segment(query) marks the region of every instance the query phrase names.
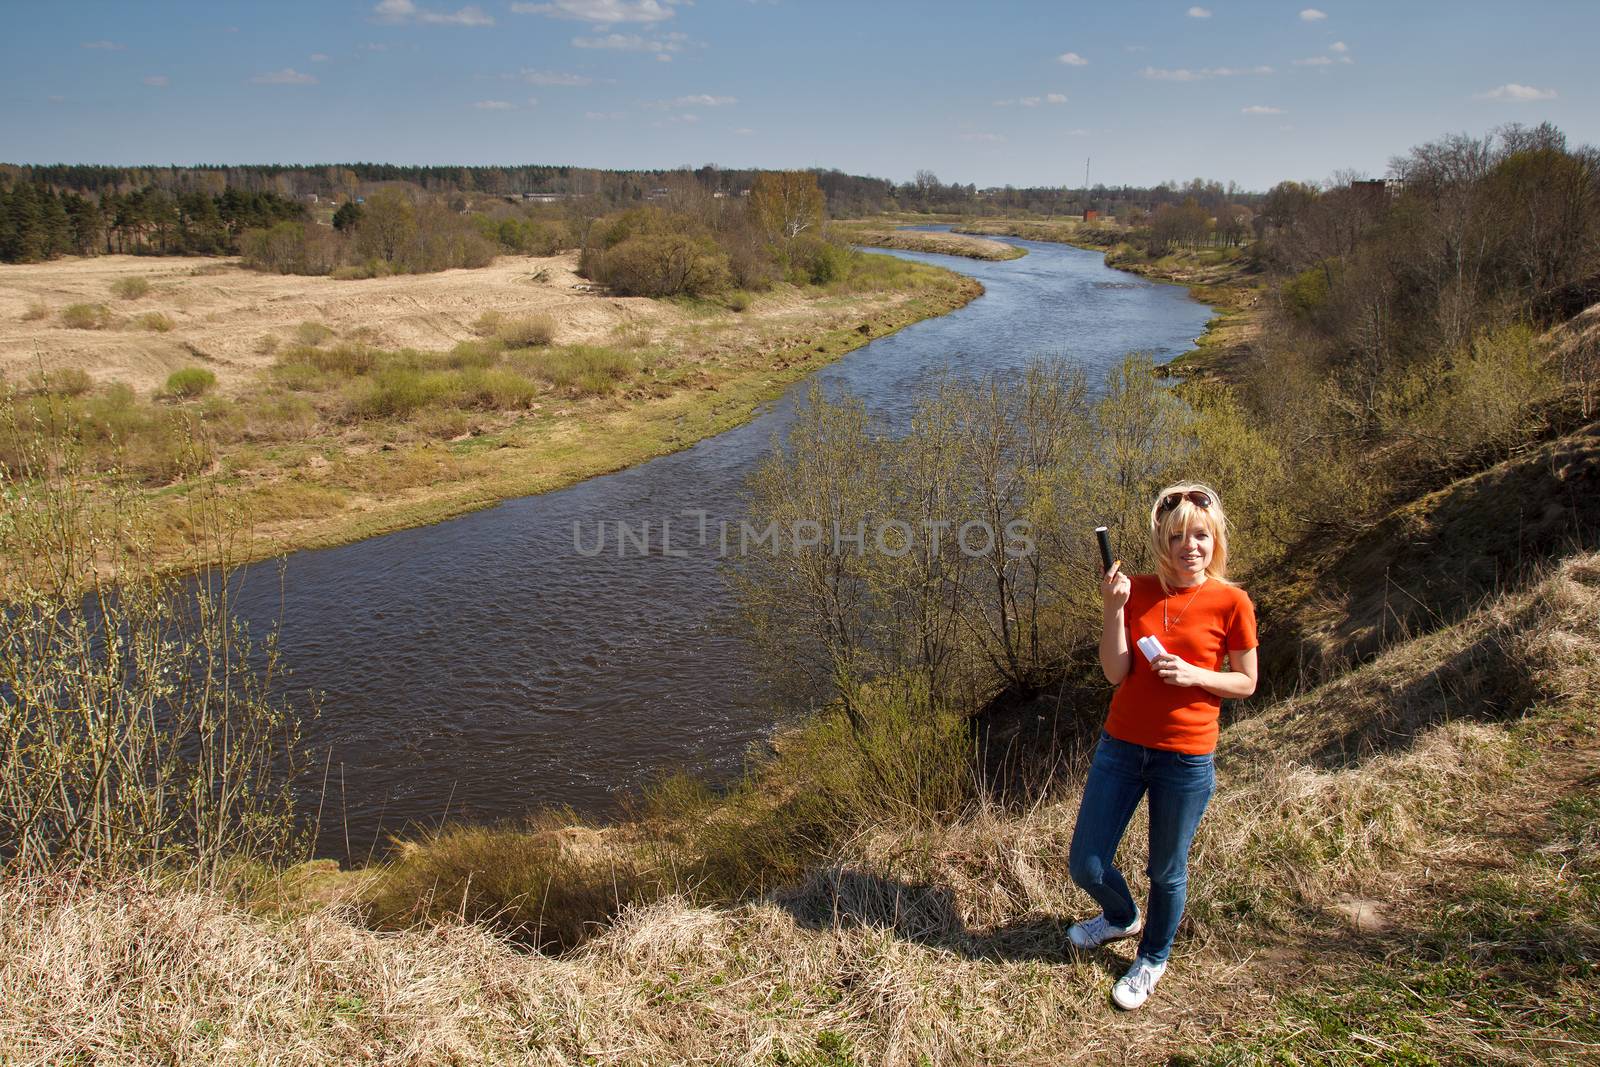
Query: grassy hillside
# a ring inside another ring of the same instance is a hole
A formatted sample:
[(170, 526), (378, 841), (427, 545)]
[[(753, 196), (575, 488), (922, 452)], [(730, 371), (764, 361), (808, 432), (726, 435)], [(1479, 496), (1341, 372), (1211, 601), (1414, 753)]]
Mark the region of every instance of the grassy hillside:
[[(1523, 545), (1517, 568), (1490, 565), (1509, 543), (1483, 513), (1529, 495), (1573, 456), (1570, 479), (1592, 477), (1595, 425), (1394, 512), (1395, 530), (1424, 516), (1431, 540), (1379, 538), (1324, 564), (1352, 589), (1381, 549), (1418, 607), (1397, 627), (1384, 599), (1359, 594), (1321, 601), (1315, 626), (1361, 654), (1331, 657), (1318, 684), (1254, 708), (1226, 729), (1218, 752), (1219, 790), (1193, 853), (1190, 908), (1169, 975), (1141, 1014), (1118, 1015), (1105, 998), (1130, 949), (1125, 943), (1082, 957), (1064, 951), (1066, 926), (1088, 906), (1066, 873), (1078, 788), (1073, 770), (1026, 806), (1005, 807), (983, 797), (946, 821), (884, 813), (792, 881), (738, 904), (708, 905), (692, 883), (648, 905), (622, 907), (614, 922), (559, 958), (526, 951), (485, 923), (441, 919), (384, 933), (367, 924), (375, 874), (334, 877), (315, 867), (259, 884), (249, 906), (236, 896), (145, 882), (8, 881), (0, 892), (0, 1059), (25, 1064), (93, 1059), (197, 1063), (334, 1062), (738, 1063), (743, 1064), (1169, 1062), (1579, 1063), (1600, 1052), (1600, 721), (1600, 555), (1592, 546), (1593, 516), (1581, 502)], [(591, 831), (570, 831), (550, 844), (575, 862), (602, 862), (612, 846)], [(1141, 869), (1143, 824), (1135, 822), (1122, 855), (1125, 871)]]

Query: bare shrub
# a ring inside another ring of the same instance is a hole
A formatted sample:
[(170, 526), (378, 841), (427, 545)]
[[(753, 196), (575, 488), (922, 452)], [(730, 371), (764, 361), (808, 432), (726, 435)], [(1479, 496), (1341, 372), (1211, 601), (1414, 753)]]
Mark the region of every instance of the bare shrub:
[(112, 321), (111, 313), (103, 304), (89, 303), (75, 303), (64, 308), (60, 315), (62, 324), (69, 328), (95, 330), (108, 328)]
[[(238, 856), (278, 854), (290, 841), (291, 781), (298, 750), (296, 719), (280, 701), (267, 695), (279, 666), (274, 640), (254, 644), (231, 608), (229, 588), (218, 571), (205, 571), (194, 584), (155, 575), (141, 555), (140, 516), (126, 508), (93, 507), (77, 486), (73, 460), (48, 441), (13, 426), (25, 438), (7, 473), (33, 486), (28, 493), (0, 495), (0, 584), (9, 599), (0, 617), (0, 838), (12, 869), (39, 870), (59, 865), (146, 866), (182, 859), (201, 877), (213, 877)], [(216, 502), (199, 495), (191, 518), (197, 532), (227, 540)]]
[(334, 330), (322, 323), (308, 320), (302, 322), (295, 328), (294, 333), (295, 338), (299, 343), (310, 346), (317, 346), (334, 336)]
[(47, 371), (35, 372), (29, 375), (29, 383), (37, 392), (50, 395), (66, 397), (77, 397), (87, 393), (93, 388), (94, 382), (86, 370), (74, 367), (63, 367)]
[(21, 321), (37, 321), (47, 318), (50, 314), (50, 307), (42, 301), (36, 301), (29, 304), (21, 317)]
[(494, 329), (494, 336), (508, 348), (525, 348), (551, 345), (555, 336), (555, 323), (550, 315), (534, 315), (498, 322)]
[(474, 334), (480, 337), (487, 337), (495, 335), (504, 319), (504, 314), (497, 309), (488, 309), (481, 313), (474, 321), (471, 328)]
[(164, 333), (169, 332), (175, 328), (177, 322), (170, 316), (161, 312), (149, 312), (140, 316), (137, 320), (139, 327), (147, 331)]
[(111, 288), (113, 295), (124, 300), (135, 300), (148, 294), (151, 288), (148, 280), (141, 276), (132, 276), (119, 279), (112, 283)]

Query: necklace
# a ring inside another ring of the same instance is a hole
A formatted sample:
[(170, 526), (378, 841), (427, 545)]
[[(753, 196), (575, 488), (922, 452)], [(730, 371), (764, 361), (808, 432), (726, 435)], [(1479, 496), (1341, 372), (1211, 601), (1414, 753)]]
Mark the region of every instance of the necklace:
[(1182, 616), (1197, 597), (1206, 580), (1204, 577), (1188, 600), (1175, 619), (1169, 620), (1167, 616), (1167, 604), (1169, 596), (1162, 599), (1164, 632), (1170, 632), (1172, 626), (1181, 621)]

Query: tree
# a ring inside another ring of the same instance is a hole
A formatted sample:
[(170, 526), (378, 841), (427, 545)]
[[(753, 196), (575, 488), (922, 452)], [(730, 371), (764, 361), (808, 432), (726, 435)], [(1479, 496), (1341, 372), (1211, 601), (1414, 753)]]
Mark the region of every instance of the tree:
[(790, 241), (808, 229), (819, 227), (825, 216), (825, 201), (815, 175), (804, 171), (764, 172), (756, 176), (750, 196), (750, 209), (760, 227), (772, 241)]
[(361, 207), (352, 200), (348, 200), (335, 211), (332, 220), (333, 227), (341, 233), (348, 232), (356, 228), (360, 222), (363, 214)]
[(369, 198), (356, 233), (358, 250), (364, 258), (383, 260), (392, 263), (398, 263), (415, 240), (417, 233), (416, 214), (412, 202), (403, 190), (391, 187), (379, 190)]

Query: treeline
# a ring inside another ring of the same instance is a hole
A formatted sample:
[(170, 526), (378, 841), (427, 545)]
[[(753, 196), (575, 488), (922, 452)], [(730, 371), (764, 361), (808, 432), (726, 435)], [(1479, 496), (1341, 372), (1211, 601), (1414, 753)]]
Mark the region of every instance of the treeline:
[(36, 262), (67, 254), (88, 255), (100, 252), (215, 255), (239, 252), (239, 239), (246, 230), (305, 217), (304, 207), (270, 192), (249, 192), (229, 187), (215, 194), (198, 191), (174, 193), (152, 186), (121, 192), (106, 190), (93, 197), (60, 190), (40, 181), (7, 182), (0, 175), (0, 262)]
[[(746, 196), (763, 170), (706, 165), (698, 168), (625, 171), (550, 165), (463, 167), (352, 163), (302, 166), (277, 164), (176, 167), (117, 167), (97, 165), (0, 166), (0, 181), (41, 183), (53, 189), (95, 196), (154, 188), (175, 197), (188, 193), (220, 194), (224, 189), (271, 194), (290, 200), (353, 200), (386, 185), (401, 184), (445, 199), (460, 211), (476, 197), (552, 196), (599, 203), (598, 212), (641, 204), (689, 187), (708, 194), (735, 197)], [(1263, 195), (1213, 181), (1169, 182), (1152, 187), (1095, 185), (1091, 188), (1057, 186), (980, 188), (970, 183), (946, 183), (925, 169), (906, 182), (844, 173), (836, 169), (812, 168), (831, 216), (843, 218), (895, 211), (973, 215), (1077, 215), (1091, 209), (1106, 214), (1152, 214), (1164, 205), (1193, 200), (1212, 217), (1226, 202), (1254, 206)]]

